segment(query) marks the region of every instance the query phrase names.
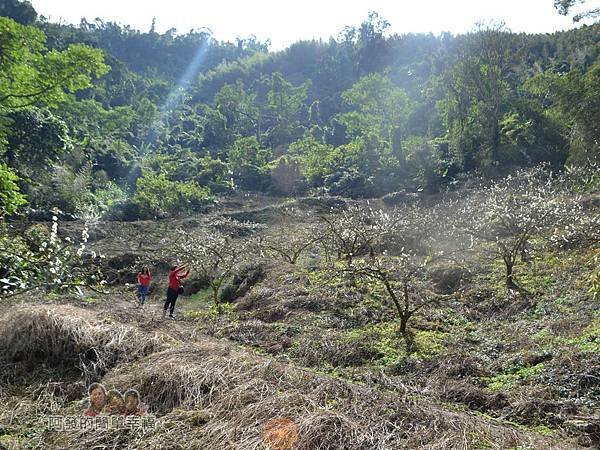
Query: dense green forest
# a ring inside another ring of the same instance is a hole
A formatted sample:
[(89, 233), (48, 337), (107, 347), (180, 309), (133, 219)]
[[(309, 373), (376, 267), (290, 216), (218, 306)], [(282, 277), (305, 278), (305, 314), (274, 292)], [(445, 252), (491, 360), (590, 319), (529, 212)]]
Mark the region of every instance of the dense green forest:
[(23, 211), (42, 216), (56, 206), (65, 214), (129, 220), (183, 214), (204, 209), (218, 198), (239, 191), (253, 191), (281, 197), (310, 193), (369, 198), (404, 190), (440, 191), (471, 175), (500, 176), (515, 168), (546, 163), (555, 167), (598, 160), (600, 145), (600, 23), (554, 34), (514, 34), (499, 24), (482, 25), (465, 35), (390, 34), (388, 22), (373, 12), (360, 26), (349, 26), (328, 41), (301, 41), (280, 52), (269, 52), (267, 43), (241, 38), (234, 43), (216, 41), (208, 31), (175, 32), (140, 31), (111, 22), (82, 20), (78, 26), (50, 23), (25, 2), (13, 0), (3, 4), (0, 19), (0, 197), (2, 215)]

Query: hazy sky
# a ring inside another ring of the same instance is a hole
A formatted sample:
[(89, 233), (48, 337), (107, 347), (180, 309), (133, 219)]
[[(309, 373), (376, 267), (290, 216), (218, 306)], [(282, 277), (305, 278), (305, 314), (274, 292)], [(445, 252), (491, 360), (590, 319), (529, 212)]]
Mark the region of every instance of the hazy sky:
[(437, 33), (445, 31), (456, 33), (467, 31), (477, 22), (492, 19), (503, 20), (512, 31), (550, 32), (574, 27), (570, 18), (559, 15), (553, 7), (553, 0), (292, 0), (162, 0), (31, 0), (37, 11), (51, 20), (78, 23), (83, 16), (89, 21), (99, 17), (106, 21), (114, 21), (148, 31), (153, 17), (156, 17), (156, 27), (159, 32), (175, 27), (180, 32), (186, 32), (193, 28), (209, 27), (217, 40), (227, 40), (254, 35), (261, 40), (270, 39), (274, 50), (281, 49), (298, 40), (334, 36), (346, 25), (357, 25), (366, 18), (369, 11), (374, 10), (390, 22), (392, 32), (430, 32)]

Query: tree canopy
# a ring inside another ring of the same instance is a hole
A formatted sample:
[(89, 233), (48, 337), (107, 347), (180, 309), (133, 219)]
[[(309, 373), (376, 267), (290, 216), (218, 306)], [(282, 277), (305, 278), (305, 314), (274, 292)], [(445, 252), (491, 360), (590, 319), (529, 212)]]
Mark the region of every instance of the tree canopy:
[[(372, 197), (403, 190), (435, 191), (448, 188), (462, 178), (477, 174), (493, 177), (542, 162), (559, 169), (566, 163), (584, 163), (598, 158), (599, 129), (598, 24), (552, 34), (513, 34), (501, 24), (480, 25), (464, 35), (390, 34), (388, 21), (373, 12), (359, 26), (349, 26), (329, 41), (300, 41), (281, 52), (269, 52), (267, 43), (242, 38), (233, 43), (216, 41), (207, 29), (187, 33), (142, 31), (99, 19), (74, 26), (47, 22), (27, 2), (3, 2), (0, 20), (0, 157), (15, 186), (35, 209), (57, 203), (70, 212), (79, 210), (82, 197), (118, 219), (178, 214), (201, 207), (214, 196), (245, 189), (279, 196), (306, 193)], [(573, 11), (576, 1), (555, 2), (561, 13)]]

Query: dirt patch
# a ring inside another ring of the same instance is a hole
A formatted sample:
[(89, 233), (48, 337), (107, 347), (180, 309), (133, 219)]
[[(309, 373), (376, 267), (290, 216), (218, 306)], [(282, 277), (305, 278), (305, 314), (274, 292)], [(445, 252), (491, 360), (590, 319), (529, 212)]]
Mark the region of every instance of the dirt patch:
[(465, 283), (469, 282), (471, 278), (471, 274), (467, 269), (460, 267), (440, 267), (431, 271), (430, 276), (434, 283), (434, 286), (437, 292), (441, 294), (451, 294), (456, 292), (463, 287)]
[(243, 296), (255, 285), (265, 278), (265, 263), (258, 263), (250, 264), (242, 268), (236, 273), (232, 277), (223, 287), (220, 293), (221, 301), (229, 302), (234, 301)]

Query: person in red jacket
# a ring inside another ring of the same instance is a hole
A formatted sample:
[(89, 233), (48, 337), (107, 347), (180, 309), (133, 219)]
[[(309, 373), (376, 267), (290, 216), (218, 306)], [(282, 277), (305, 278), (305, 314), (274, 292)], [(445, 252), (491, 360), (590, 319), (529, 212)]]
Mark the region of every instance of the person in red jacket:
[(143, 267), (141, 272), (138, 272), (137, 276), (138, 282), (138, 297), (140, 305), (144, 305), (146, 298), (148, 294), (150, 283), (152, 279), (148, 267)]
[[(169, 318), (174, 319), (173, 314), (176, 300), (183, 289), (180, 280), (185, 278), (189, 275), (190, 269), (185, 263), (183, 265), (171, 267), (169, 274), (169, 286), (167, 290), (167, 296), (162, 317), (166, 316), (167, 309), (170, 309)], [(185, 269), (186, 273), (182, 273)]]

